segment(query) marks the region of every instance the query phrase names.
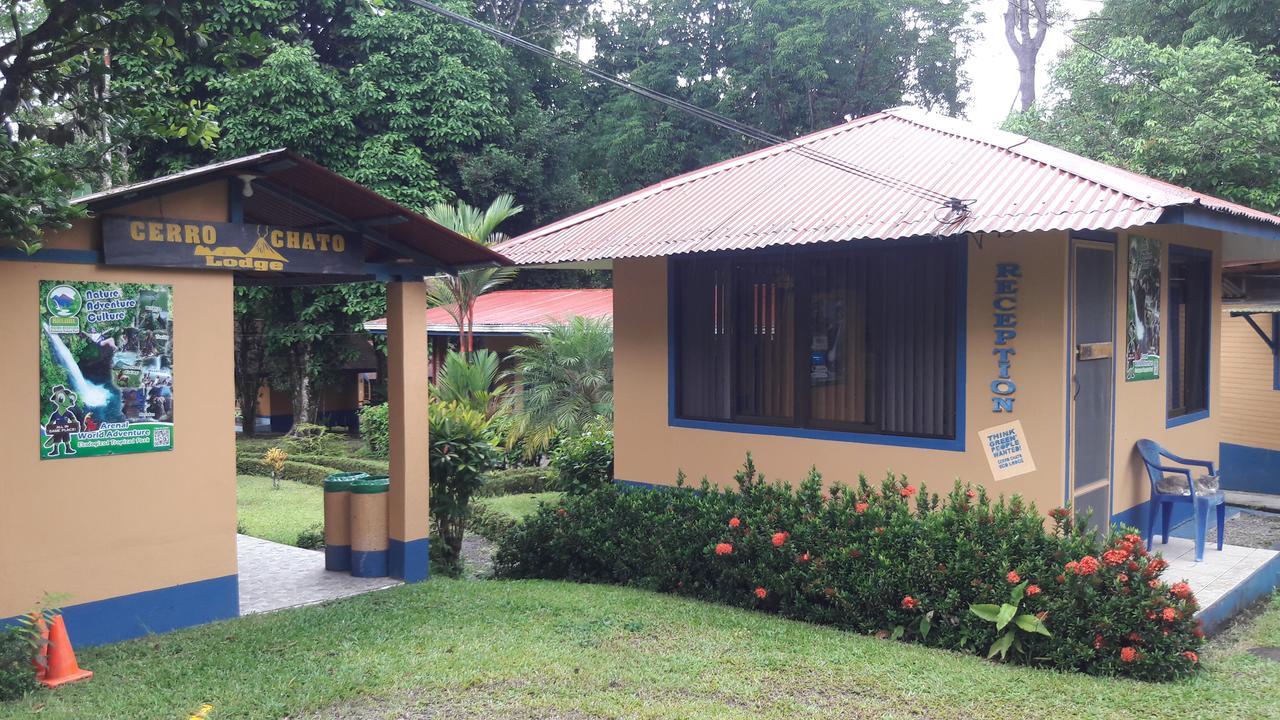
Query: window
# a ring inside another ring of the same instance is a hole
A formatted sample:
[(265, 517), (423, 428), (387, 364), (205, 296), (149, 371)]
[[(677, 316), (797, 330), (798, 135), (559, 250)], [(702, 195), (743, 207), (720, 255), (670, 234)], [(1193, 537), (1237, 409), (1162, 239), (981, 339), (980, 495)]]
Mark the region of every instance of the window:
[(1211, 257), (1208, 252), (1171, 246), (1169, 253), (1169, 311), (1168, 325), (1169, 348), (1167, 393), (1169, 420), (1189, 421), (1207, 416), (1208, 406), (1210, 329), (1212, 305), (1211, 286)]
[(869, 249), (763, 251), (740, 255), (677, 257), (671, 261), (676, 416), (682, 419), (727, 422), (806, 429), (946, 439), (956, 438), (957, 394), (957, 318), (963, 311), (957, 246), (952, 243)]

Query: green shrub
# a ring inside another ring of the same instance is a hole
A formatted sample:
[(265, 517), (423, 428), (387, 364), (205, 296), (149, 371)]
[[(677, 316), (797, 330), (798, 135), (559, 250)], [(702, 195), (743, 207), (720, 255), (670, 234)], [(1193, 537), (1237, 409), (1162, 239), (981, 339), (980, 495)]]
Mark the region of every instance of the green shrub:
[(1052, 529), (1046, 530), (1044, 517), (1017, 497), (993, 501), (982, 491), (958, 484), (944, 499), (891, 474), (877, 489), (861, 478), (857, 486), (836, 485), (825, 492), (816, 469), (797, 489), (758, 478), (749, 458), (735, 489), (677, 487), (669, 490), (633, 490), (610, 486), (542, 508), (503, 537), (494, 561), (499, 576), (615, 583), (663, 591), (953, 650), (988, 655), (1009, 629), (984, 618), (990, 605), (1010, 604), (1044, 624), (1050, 635), (1022, 632), (1008, 660), (1057, 669), (1161, 681), (1186, 676), (1196, 671), (1202, 634), (1193, 618), (1198, 606), (1185, 584), (1168, 585), (1158, 579), (1166, 561), (1148, 554), (1140, 537), (1115, 533), (1104, 542), (1063, 508), (1051, 512)]
[(539, 467), (519, 467), (488, 471), (482, 478), (483, 482), (474, 494), (487, 497), (517, 494), (547, 492), (558, 488), (558, 475), (554, 469)]
[(322, 524), (317, 523), (300, 532), (295, 543), (297, 547), (305, 549), (322, 549), (324, 546), (324, 532)]
[(329, 432), (325, 426), (313, 424), (299, 423), (294, 426), (288, 435), (281, 440), (280, 445), (291, 455), (337, 455), (345, 453), (341, 437)]
[(498, 542), (517, 525), (517, 521), (512, 517), (504, 513), (493, 509), (481, 501), (474, 501), (470, 505), (466, 526), (467, 530), (491, 541)]
[(551, 454), (551, 466), (558, 472), (560, 489), (572, 494), (585, 494), (604, 485), (611, 484), (614, 478), (614, 441), (612, 425), (608, 418), (598, 417), (585, 425), (581, 434), (564, 438)]
[(385, 460), (381, 460), (328, 455), (329, 456), (313, 455), (296, 455), (290, 457), (290, 460), (335, 468), (337, 470), (345, 472), (363, 472), (373, 475), (385, 475), (389, 473), (389, 463)]
[(389, 452), (389, 429), (388, 406), (385, 402), (381, 404), (366, 406), (360, 412), (360, 423), (361, 435), (370, 453), (376, 457), (386, 457)]
[(27, 636), (18, 626), (0, 627), (0, 702), (17, 699), (39, 687), (35, 679), (35, 672), (32, 664), (33, 650)]
[(484, 414), (456, 403), (433, 402), (430, 406), (430, 513), (438, 528), (443, 564), (459, 563), (471, 496), (480, 487), (482, 475), (496, 463), (498, 451), (489, 431), (489, 421)]

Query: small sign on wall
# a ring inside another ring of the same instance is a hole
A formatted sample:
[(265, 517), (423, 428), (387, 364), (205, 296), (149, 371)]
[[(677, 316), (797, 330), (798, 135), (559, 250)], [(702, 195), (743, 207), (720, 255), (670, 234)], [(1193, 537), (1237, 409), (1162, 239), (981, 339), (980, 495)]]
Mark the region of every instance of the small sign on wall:
[(989, 463), (994, 480), (999, 481), (1019, 476), (1035, 471), (1036, 467), (1029, 448), (1023, 428), (1020, 421), (1015, 421), (979, 431), (979, 438)]

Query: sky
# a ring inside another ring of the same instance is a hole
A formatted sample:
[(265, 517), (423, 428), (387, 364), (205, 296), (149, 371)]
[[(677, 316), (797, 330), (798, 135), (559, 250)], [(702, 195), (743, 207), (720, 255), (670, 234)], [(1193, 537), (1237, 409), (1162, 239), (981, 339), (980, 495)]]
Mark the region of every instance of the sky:
[[(969, 120), (985, 126), (998, 127), (1006, 117), (1016, 98), (1018, 87), (1018, 77), (1016, 61), (1005, 39), (1003, 15), (1007, 0), (979, 0), (976, 7), (986, 15), (986, 21), (978, 27), (980, 38), (975, 41), (972, 54), (965, 67), (971, 81), (970, 95), (966, 112)], [(1047, 85), (1049, 72), (1053, 59), (1072, 43), (1059, 28), (1051, 28), (1040, 51), (1037, 62), (1037, 92), (1042, 94)], [(1063, 11), (1072, 19), (1084, 17), (1101, 5), (1100, 0), (1060, 0)]]

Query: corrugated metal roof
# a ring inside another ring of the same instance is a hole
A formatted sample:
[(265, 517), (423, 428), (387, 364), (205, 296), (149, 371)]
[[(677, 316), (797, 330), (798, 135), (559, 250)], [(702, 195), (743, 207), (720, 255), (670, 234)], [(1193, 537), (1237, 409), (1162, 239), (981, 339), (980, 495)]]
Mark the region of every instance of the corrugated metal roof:
[[(193, 168), (173, 174), (118, 187), (73, 199), (72, 204), (81, 204), (95, 212), (192, 184), (249, 173), (270, 184), (359, 226), (365, 223), (391, 240), (434, 259), (446, 269), (478, 265), (510, 265), (505, 257), (345, 177), (287, 149), (276, 149)], [(328, 226), (330, 222), (264, 192), (257, 191), (244, 202), (245, 221), (270, 222), (297, 227)], [(370, 262), (391, 262), (408, 259), (394, 249), (370, 245), (365, 252)]]
[[(474, 333), (479, 334), (497, 333), (508, 334), (530, 334), (541, 332), (546, 325), (564, 322), (573, 317), (611, 319), (613, 314), (612, 289), (534, 289), (495, 291), (479, 296), (474, 307)], [(435, 307), (425, 311), (429, 333), (457, 333), (457, 324), (444, 307)], [(371, 332), (386, 332), (385, 317), (364, 323), (364, 329)]]
[[(1168, 207), (1194, 205), (1280, 227), (1278, 217), (1107, 165), (1023, 137), (907, 107), (889, 110), (672, 178), (507, 241), (494, 248), (519, 264), (536, 265), (867, 239), (888, 239), (973, 232), (1008, 232), (1075, 229), (1115, 229), (1157, 222)], [(795, 149), (798, 145), (947, 196), (974, 201), (960, 221), (939, 203), (804, 157)]]

